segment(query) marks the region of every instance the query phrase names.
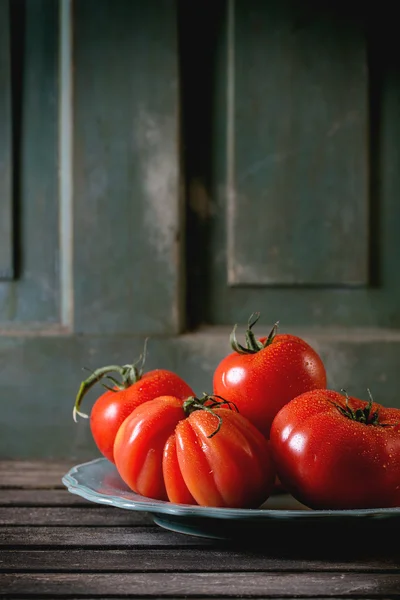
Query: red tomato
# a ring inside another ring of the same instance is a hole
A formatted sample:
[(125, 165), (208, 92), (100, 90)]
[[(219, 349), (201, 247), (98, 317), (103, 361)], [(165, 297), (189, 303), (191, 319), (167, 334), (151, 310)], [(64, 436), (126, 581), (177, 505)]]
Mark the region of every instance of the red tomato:
[(268, 441), (245, 417), (227, 408), (220, 408), (222, 403), (209, 401), (210, 397), (200, 400), (191, 397), (185, 402), (173, 396), (163, 396), (136, 408), (120, 427), (115, 440), (114, 449), (115, 464), (121, 477), (132, 490), (144, 496), (173, 502), (222, 507), (258, 507), (266, 500), (271, 491), (275, 475)]
[(317, 352), (299, 337), (285, 334), (276, 334), (277, 323), (268, 337), (257, 340), (252, 330), (259, 317), (259, 313), (255, 313), (255, 317), (250, 317), (246, 334), (247, 347), (242, 346), (236, 341), (235, 327), (231, 335), (231, 344), (234, 352), (225, 357), (216, 368), (213, 378), (213, 387), (214, 393), (235, 404), (241, 414), (249, 419), (267, 438), (273, 419), (278, 411), (293, 398), (306, 391), (319, 388), (326, 388), (327, 383), (325, 367)]
[(392, 507), (400, 506), (400, 409), (386, 408), (371, 401), (367, 402), (329, 390), (315, 390), (301, 395), (282, 408), (276, 416), (271, 428), (271, 444), (278, 473), (285, 488), (297, 499), (311, 508), (336, 509)]
[[(81, 401), (85, 393), (96, 383), (104, 378), (111, 379), (114, 388), (108, 390), (97, 399), (91, 411), (90, 418), (90, 425), (93, 438), (100, 452), (110, 461), (114, 463), (113, 448), (116, 434), (119, 428), (128, 415), (138, 406), (159, 396), (167, 394), (172, 394), (179, 398), (183, 399), (194, 393), (188, 384), (176, 374), (168, 370), (158, 369), (142, 374), (143, 366), (143, 361), (140, 369), (134, 365), (104, 367), (95, 371), (87, 380), (82, 383), (76, 399), (73, 414), (75, 420), (77, 415), (87, 418), (85, 414), (79, 411)], [(109, 373), (116, 371), (121, 375), (122, 383), (118, 383), (114, 378), (110, 378)]]

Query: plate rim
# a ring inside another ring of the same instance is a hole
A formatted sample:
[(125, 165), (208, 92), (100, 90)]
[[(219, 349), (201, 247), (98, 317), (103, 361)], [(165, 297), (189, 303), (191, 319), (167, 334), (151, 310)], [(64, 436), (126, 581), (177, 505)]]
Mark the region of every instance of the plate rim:
[(67, 488), (69, 492), (99, 504), (104, 504), (130, 510), (142, 511), (151, 513), (196, 518), (201, 518), (253, 520), (305, 519), (319, 519), (364, 518), (386, 518), (392, 516), (400, 516), (400, 507), (386, 508), (340, 509), (327, 510), (313, 509), (304, 510), (296, 509), (271, 509), (267, 508), (245, 509), (218, 507), (207, 507), (195, 505), (179, 504), (146, 498), (131, 491), (132, 495), (138, 498), (127, 499), (120, 496), (107, 496), (98, 492), (79, 482), (74, 476), (82, 469), (90, 469), (92, 465), (100, 463), (107, 463), (117, 468), (103, 456), (88, 461), (77, 464), (70, 468), (61, 478), (62, 482)]

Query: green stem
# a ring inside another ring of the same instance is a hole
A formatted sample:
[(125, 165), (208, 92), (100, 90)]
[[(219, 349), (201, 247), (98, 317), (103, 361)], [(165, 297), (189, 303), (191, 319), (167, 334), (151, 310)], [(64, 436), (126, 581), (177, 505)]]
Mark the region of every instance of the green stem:
[[(237, 413), (239, 412), (237, 406), (232, 402), (226, 400), (220, 396), (214, 395), (209, 395), (204, 393), (202, 398), (190, 397), (184, 402), (183, 407), (186, 417), (198, 410), (203, 410), (215, 416), (218, 420), (218, 425), (214, 432), (206, 437), (211, 438), (219, 432), (223, 422), (222, 417), (213, 410), (213, 408), (220, 407), (224, 405), (228, 406), (231, 410), (233, 405)], [(211, 403), (206, 405), (206, 402), (210, 402)], [(215, 400), (216, 397), (220, 400)]]
[(112, 365), (106, 367), (100, 368), (94, 371), (91, 376), (82, 382), (75, 400), (73, 411), (73, 415), (74, 421), (78, 421), (76, 417), (78, 415), (84, 418), (88, 418), (87, 414), (80, 412), (80, 406), (84, 396), (93, 386), (104, 378), (109, 373), (114, 372), (118, 372), (122, 377), (123, 373), (123, 367), (116, 365)]
[[(146, 338), (144, 344), (144, 348), (142, 353), (138, 359), (132, 364), (122, 365), (124, 366), (114, 365), (106, 366), (95, 370), (88, 378), (81, 383), (75, 401), (73, 411), (73, 418), (76, 423), (78, 415), (83, 418), (88, 418), (87, 414), (80, 411), (80, 407), (84, 396), (94, 385), (104, 379), (111, 381), (113, 387), (102, 384), (107, 390), (115, 392), (126, 389), (141, 379), (143, 373), (147, 350), (147, 344), (148, 338)], [(122, 377), (120, 383), (109, 374), (114, 372), (117, 373)]]
[(262, 350), (272, 343), (277, 332), (278, 331), (279, 321), (275, 323), (264, 344), (257, 339), (252, 329), (258, 321), (260, 317), (260, 312), (254, 312), (250, 317), (248, 321), (248, 328), (245, 333), (246, 346), (241, 345), (238, 341), (236, 335), (237, 324), (235, 324), (230, 336), (230, 345), (234, 351), (240, 354), (254, 354)]
[(278, 331), (279, 325), (279, 321), (277, 321), (274, 325), (266, 340), (264, 344), (264, 347), (266, 347), (272, 343)]
[(394, 426), (398, 423), (391, 424), (379, 422), (379, 409), (371, 414), (373, 402), (373, 398), (369, 389), (367, 389), (369, 400), (365, 402), (365, 406), (362, 408), (352, 409), (350, 405), (350, 397), (345, 389), (340, 390), (344, 393), (346, 401), (344, 407), (332, 401), (332, 403), (339, 411), (342, 415), (351, 420), (367, 425), (385, 427)]

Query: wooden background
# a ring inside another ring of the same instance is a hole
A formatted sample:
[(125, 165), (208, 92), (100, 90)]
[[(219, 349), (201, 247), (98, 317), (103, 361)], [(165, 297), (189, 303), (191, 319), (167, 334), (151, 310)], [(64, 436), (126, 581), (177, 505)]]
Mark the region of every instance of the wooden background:
[(143, 2), (128, 0), (0, 0), (0, 399), (0, 457), (84, 459), (97, 455), (86, 422), (73, 423), (71, 411), (84, 368), (130, 362), (140, 355), (145, 337), (149, 336), (148, 368), (163, 367), (179, 371), (200, 394), (211, 389), (213, 367), (229, 350), (228, 335), (234, 322), (244, 325), (252, 311), (262, 311), (258, 332), (264, 335), (278, 319), (282, 331), (301, 334), (321, 353), (328, 370), (329, 387), (365, 397), (368, 386), (377, 402), (400, 406), (398, 394), (400, 346), (400, 201), (400, 70), (396, 23), (388, 3), (372, 13), (353, 2), (318, 3), (289, 0), (172, 1)]

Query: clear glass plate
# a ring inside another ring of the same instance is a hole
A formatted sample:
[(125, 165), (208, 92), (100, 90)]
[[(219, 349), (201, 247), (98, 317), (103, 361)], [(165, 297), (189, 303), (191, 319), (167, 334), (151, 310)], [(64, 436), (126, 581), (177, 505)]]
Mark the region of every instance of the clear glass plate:
[(62, 481), (69, 491), (93, 502), (130, 510), (149, 512), (155, 523), (165, 528), (182, 533), (220, 539), (252, 537), (267, 534), (283, 538), (306, 534), (309, 541), (311, 536), (339, 534), (346, 532), (346, 538), (351, 533), (350, 526), (354, 530), (362, 528), (364, 534), (377, 524), (383, 534), (383, 525), (390, 521), (389, 533), (393, 534), (392, 526), (400, 524), (400, 508), (343, 510), (312, 510), (304, 506), (288, 494), (273, 494), (260, 509), (217, 508), (175, 504), (143, 497), (131, 491), (121, 479), (114, 465), (103, 457), (75, 466), (63, 476)]

